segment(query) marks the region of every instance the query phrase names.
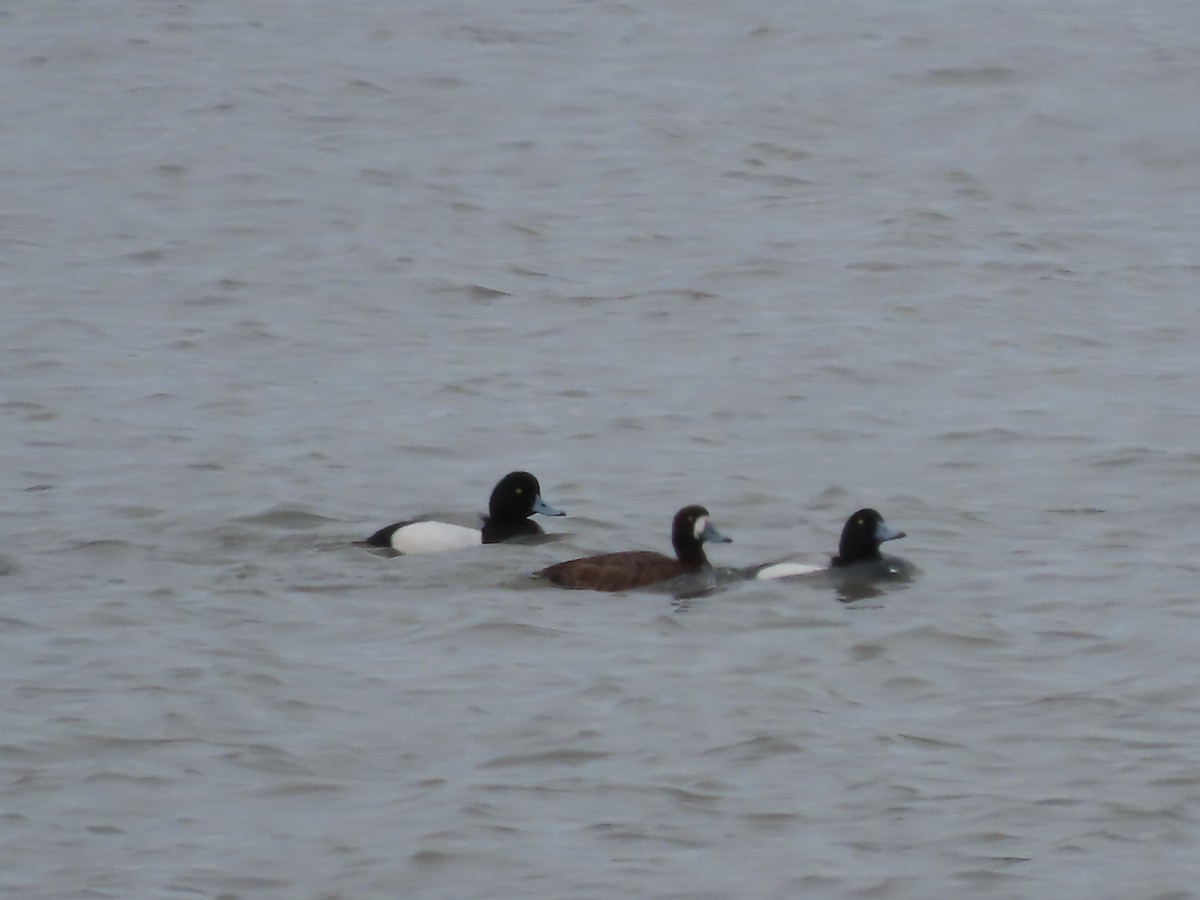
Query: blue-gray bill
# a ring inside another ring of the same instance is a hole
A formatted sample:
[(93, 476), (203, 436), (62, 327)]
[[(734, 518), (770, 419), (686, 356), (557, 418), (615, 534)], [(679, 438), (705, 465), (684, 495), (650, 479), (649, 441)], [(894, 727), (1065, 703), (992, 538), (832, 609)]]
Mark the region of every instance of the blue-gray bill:
[(548, 516), (565, 516), (565, 512), (549, 504), (539, 495), (535, 500), (533, 506), (533, 512)]

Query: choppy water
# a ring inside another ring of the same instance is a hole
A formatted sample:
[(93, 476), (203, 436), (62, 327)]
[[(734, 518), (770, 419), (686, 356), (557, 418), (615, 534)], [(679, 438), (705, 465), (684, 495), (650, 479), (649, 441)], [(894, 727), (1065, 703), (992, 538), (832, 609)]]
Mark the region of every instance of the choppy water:
[[(170, 897), (1187, 897), (1200, 874), (1200, 653), (1197, 637), (1200, 151), (1200, 7), (1185, 2), (1004, 4), (575, 3), (51, 3), (0, 10), (0, 306), (3, 493), (0, 892), (21, 898)], [(725, 566), (831, 551), (846, 513), (873, 504), (910, 536), (894, 548), (923, 570), (915, 583), (848, 606), (826, 587), (752, 583), (681, 606), (653, 593), (609, 597), (530, 585), (527, 572), (575, 554), (666, 545), (671, 513), (704, 502), (734, 542), (711, 552)], [(571, 518), (546, 523), (566, 541), (383, 561), (348, 544), (407, 513), (482, 506), (496, 478), (527, 467)]]

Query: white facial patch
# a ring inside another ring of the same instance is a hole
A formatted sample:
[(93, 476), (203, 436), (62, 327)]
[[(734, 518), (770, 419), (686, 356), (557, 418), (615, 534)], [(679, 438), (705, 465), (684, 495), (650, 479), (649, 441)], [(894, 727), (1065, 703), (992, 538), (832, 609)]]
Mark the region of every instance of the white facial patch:
[(696, 519), (693, 528), (693, 535), (698, 542), (705, 531), (709, 527), (710, 521), (709, 517), (705, 516), (701, 516)]

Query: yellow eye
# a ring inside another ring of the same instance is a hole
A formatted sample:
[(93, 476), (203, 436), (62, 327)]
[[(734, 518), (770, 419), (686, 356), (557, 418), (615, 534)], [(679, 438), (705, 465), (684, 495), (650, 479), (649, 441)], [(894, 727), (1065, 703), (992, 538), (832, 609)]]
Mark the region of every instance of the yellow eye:
[(856, 523), (856, 524), (860, 525), (864, 525), (865, 524), (865, 520), (863, 518), (859, 518)]
[(523, 492), (523, 488), (518, 487), (514, 490), (516, 494), (522, 494)]

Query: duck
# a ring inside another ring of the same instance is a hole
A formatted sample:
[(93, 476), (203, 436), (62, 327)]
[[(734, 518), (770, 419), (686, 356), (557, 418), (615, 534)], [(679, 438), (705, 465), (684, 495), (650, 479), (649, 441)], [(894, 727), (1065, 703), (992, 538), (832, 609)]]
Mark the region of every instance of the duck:
[(732, 540), (723, 534), (713, 525), (709, 511), (701, 505), (689, 505), (679, 510), (673, 518), (672, 539), (676, 559), (655, 551), (624, 551), (574, 559), (547, 567), (534, 574), (560, 587), (571, 589), (617, 592), (658, 585), (683, 576), (712, 570), (703, 548), (705, 542), (728, 543)]
[(882, 515), (876, 509), (864, 508), (853, 513), (846, 521), (842, 531), (837, 554), (832, 556), (828, 566), (823, 566), (785, 560), (780, 562), (754, 567), (747, 571), (748, 576), (757, 580), (769, 580), (827, 572), (835, 575), (843, 573), (869, 577), (890, 577), (901, 574), (912, 567), (904, 560), (883, 555), (880, 550), (881, 543), (906, 537), (906, 533), (887, 524)]
[(389, 549), (405, 555), (439, 552), (483, 544), (494, 544), (521, 538), (535, 539), (545, 534), (542, 527), (528, 518), (536, 513), (548, 516), (564, 516), (565, 512), (551, 505), (542, 498), (540, 485), (536, 477), (526, 471), (514, 471), (505, 476), (495, 486), (490, 496), (488, 514), (481, 517), (481, 526), (473, 527), (428, 517), (419, 517), (392, 524), (380, 529), (358, 544), (371, 548)]

